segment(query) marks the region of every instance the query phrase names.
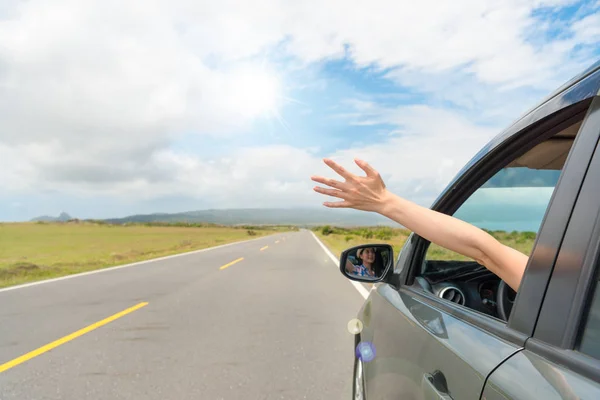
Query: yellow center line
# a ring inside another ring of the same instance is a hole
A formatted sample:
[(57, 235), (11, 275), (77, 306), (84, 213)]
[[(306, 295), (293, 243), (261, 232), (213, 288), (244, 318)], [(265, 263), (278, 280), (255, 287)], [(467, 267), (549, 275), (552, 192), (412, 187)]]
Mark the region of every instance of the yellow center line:
[(220, 267), (219, 269), (222, 270), (241, 261), (245, 258), (242, 257)]
[(98, 328), (139, 309), (147, 305), (147, 302), (143, 302), (109, 317), (70, 334), (30, 352), (12, 360), (0, 365), (0, 373), (5, 371), (38, 356), (72, 340)]
[(262, 251), (268, 248), (268, 244), (267, 246), (264, 246), (264, 247), (259, 250)]

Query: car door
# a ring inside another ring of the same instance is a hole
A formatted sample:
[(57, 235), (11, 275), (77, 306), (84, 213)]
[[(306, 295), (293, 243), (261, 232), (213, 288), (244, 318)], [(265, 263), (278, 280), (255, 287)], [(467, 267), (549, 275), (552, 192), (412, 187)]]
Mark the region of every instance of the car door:
[[(600, 267), (600, 148), (597, 146), (568, 225), (552, 274), (533, 335), (527, 342), (524, 350), (511, 357), (496, 369), (487, 380), (482, 398), (487, 400), (524, 399), (600, 399), (600, 290), (599, 285)], [(586, 122), (590, 130), (600, 131), (600, 98), (598, 98)]]
[(539, 138), (550, 136), (571, 127), (576, 127), (578, 133), (556, 186), (552, 191), (547, 210), (542, 212), (542, 218), (526, 272), (508, 324), (481, 311), (461, 306), (422, 289), (416, 273), (426, 261), (430, 244), (416, 235), (411, 235), (400, 254), (391, 283), (377, 283), (360, 312), (364, 327), (358, 340), (371, 343), (376, 357), (361, 366), (367, 399), (479, 399), (487, 377), (499, 365), (521, 351), (532, 332), (541, 301), (551, 270), (552, 249), (557, 250), (568, 220), (564, 206), (571, 211), (598, 137), (594, 134), (579, 129), (590, 105), (591, 99), (560, 110), (541, 122), (522, 127), (528, 134), (508, 136), (492, 150), (484, 149), (479, 159), (454, 182), (433, 208), (452, 215), (480, 186), (539, 142)]

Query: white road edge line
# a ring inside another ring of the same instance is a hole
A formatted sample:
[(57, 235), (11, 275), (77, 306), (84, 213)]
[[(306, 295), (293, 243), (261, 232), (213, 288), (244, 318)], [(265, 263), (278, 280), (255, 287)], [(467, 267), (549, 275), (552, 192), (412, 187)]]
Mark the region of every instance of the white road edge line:
[[(339, 259), (334, 256), (331, 252), (320, 240), (314, 233), (315, 232), (310, 231), (310, 232), (317, 242), (323, 249), (326, 253), (329, 256), (336, 266), (339, 266)], [(365, 299), (369, 296), (369, 291), (368, 291), (358, 282), (352, 280), (348, 280)]]
[(273, 235), (269, 235), (258, 238), (252, 239), (230, 243), (207, 248), (166, 256), (156, 258), (132, 263), (113, 267), (109, 267), (101, 269), (55, 278), (38, 281), (9, 287), (0, 289), (0, 292), (2, 292), (24, 288), (48, 283), (70, 279), (94, 274), (112, 271), (135, 266), (184, 256), (196, 254), (221, 248), (231, 246), (238, 244), (251, 242), (266, 238)]

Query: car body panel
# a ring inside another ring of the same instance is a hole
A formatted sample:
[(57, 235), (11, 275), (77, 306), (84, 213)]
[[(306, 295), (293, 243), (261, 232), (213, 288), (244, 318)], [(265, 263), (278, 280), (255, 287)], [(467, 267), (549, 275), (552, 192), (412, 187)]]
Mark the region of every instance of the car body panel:
[(483, 388), (485, 378), (496, 366), (520, 348), (514, 344), (493, 336), (474, 326), (467, 324), (453, 316), (413, 297), (409, 292), (396, 290), (390, 285), (380, 284), (371, 293), (359, 315), (363, 325), (360, 341), (372, 342), (376, 351), (376, 357), (363, 366), (366, 380), (366, 399), (398, 398), (407, 399), (420, 399), (423, 395), (422, 383), (424, 375), (440, 371), (444, 375), (451, 396), (456, 399), (478, 398)]
[(594, 399), (599, 399), (600, 389), (600, 384), (584, 377), (560, 365), (552, 363), (528, 350), (524, 350), (517, 353), (511, 357), (496, 369), (487, 380), (481, 399), (490, 400), (512, 400), (533, 399), (556, 400)]

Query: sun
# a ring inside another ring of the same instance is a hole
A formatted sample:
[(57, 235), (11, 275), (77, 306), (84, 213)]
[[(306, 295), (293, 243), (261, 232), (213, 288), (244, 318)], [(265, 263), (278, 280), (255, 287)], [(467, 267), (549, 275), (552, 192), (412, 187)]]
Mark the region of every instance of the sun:
[(267, 117), (276, 115), (280, 105), (281, 93), (280, 82), (276, 74), (259, 67), (245, 67), (234, 72), (232, 76), (231, 87), (231, 96), (230, 100), (234, 109), (245, 117), (253, 118), (258, 117)]

